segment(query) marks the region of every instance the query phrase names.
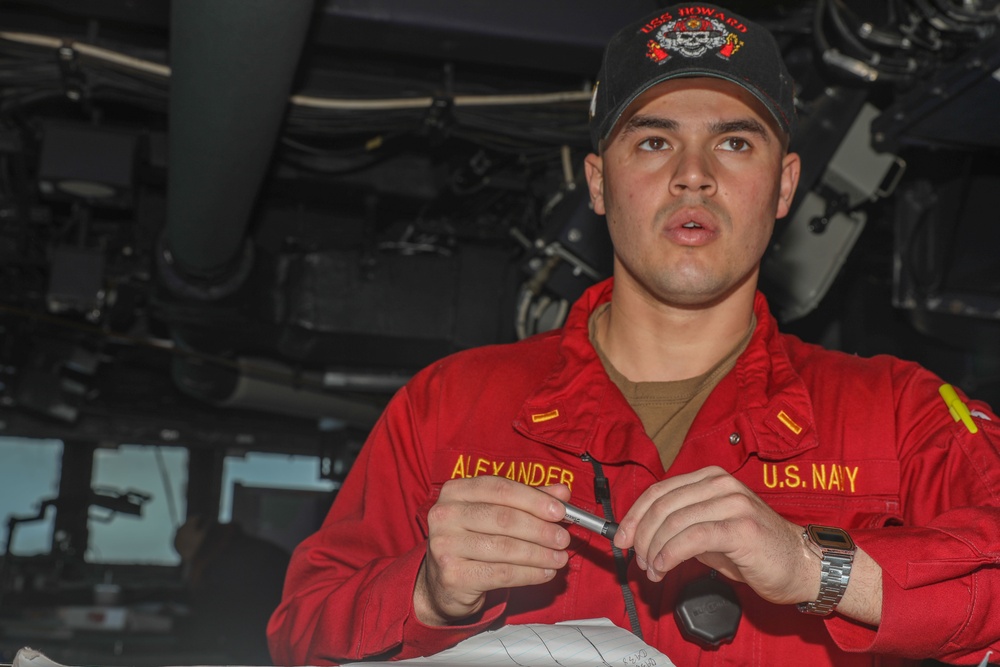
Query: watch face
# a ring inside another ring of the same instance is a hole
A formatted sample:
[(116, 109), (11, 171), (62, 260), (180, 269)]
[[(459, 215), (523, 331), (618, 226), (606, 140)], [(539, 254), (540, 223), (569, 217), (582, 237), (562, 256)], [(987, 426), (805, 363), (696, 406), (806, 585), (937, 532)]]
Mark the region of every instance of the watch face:
[(836, 549), (841, 550), (853, 550), (855, 545), (849, 535), (843, 529), (813, 525), (809, 525), (808, 530), (810, 537), (816, 544), (822, 548)]

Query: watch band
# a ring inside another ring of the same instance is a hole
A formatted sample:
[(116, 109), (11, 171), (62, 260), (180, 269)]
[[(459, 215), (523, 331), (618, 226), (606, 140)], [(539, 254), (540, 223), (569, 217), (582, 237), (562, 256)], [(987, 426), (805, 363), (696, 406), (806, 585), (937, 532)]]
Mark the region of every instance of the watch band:
[(818, 548), (822, 559), (819, 597), (815, 601), (797, 604), (800, 612), (824, 616), (830, 614), (841, 601), (848, 585), (853, 564), (855, 548), (853, 541), (846, 532), (838, 528), (810, 525), (803, 534), (804, 539)]

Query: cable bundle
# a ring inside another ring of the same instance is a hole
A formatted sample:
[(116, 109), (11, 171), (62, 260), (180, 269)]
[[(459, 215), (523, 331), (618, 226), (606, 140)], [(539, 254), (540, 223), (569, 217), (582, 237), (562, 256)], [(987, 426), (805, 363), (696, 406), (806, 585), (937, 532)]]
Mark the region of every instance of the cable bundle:
[(879, 25), (860, 17), (842, 0), (818, 0), (813, 22), (813, 34), (823, 62), (831, 68), (868, 83), (885, 82), (905, 87), (913, 85), (975, 46), (993, 37), (1000, 22), (1000, 5), (992, 0), (980, 0), (961, 4), (948, 0), (895, 0), (887, 5), (887, 15)]

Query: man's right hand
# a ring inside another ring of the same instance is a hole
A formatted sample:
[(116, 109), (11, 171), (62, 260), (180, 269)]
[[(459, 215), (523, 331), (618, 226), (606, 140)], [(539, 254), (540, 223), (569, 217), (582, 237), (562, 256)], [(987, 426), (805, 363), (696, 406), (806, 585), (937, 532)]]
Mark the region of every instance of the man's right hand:
[(570, 542), (569, 532), (558, 523), (565, 517), (565, 508), (558, 500), (569, 500), (570, 490), (564, 485), (535, 488), (496, 475), (449, 480), (443, 485), (439, 498), (428, 514), (429, 531), (427, 553), (418, 576), (414, 592), (414, 609), (419, 620), (428, 625), (443, 625), (467, 618), (479, 612), (489, 590), (534, 585), (551, 580), (568, 559), (566, 548)]

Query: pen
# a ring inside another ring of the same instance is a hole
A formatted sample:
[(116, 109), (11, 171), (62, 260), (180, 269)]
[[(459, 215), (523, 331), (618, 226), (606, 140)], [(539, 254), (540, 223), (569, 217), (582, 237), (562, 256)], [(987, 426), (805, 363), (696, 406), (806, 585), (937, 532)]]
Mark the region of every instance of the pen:
[(972, 419), (968, 406), (961, 399), (951, 384), (942, 384), (939, 388), (939, 393), (947, 405), (952, 416), (955, 421), (962, 421), (968, 430), (974, 434), (978, 432), (978, 428)]
[(564, 520), (581, 526), (607, 538), (612, 541), (620, 525), (616, 522), (608, 521), (560, 500), (565, 507), (566, 513)]

